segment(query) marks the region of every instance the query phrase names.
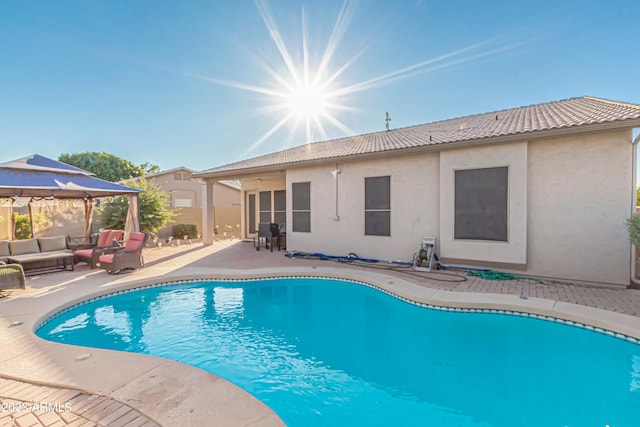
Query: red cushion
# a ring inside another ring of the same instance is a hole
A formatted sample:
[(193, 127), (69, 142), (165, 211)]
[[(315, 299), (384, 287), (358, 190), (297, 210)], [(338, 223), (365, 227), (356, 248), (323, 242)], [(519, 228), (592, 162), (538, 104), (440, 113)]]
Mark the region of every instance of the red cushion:
[(111, 232), (111, 230), (104, 230), (100, 233), (97, 244), (98, 247), (102, 247), (106, 246), (110, 243), (109, 236)]
[(125, 250), (134, 250), (140, 248), (144, 242), (145, 234), (141, 232), (133, 232), (129, 234), (129, 239), (127, 242), (125, 246)]
[(113, 262), (114, 254), (101, 254), (99, 258), (99, 262), (102, 263), (112, 264)]
[(77, 256), (87, 258), (91, 258), (93, 250), (91, 249), (82, 249), (72, 252)]

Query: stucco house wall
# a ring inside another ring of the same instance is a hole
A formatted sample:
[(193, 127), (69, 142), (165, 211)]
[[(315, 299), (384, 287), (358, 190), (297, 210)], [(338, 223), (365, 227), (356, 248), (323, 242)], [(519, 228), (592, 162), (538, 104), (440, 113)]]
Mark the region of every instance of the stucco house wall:
[[(336, 212), (336, 188), (332, 172), (336, 164), (286, 169), (287, 207), (292, 206), (291, 185), (297, 182), (310, 182), (311, 200), (311, 233), (293, 232), (290, 227), (287, 234), (287, 249), (341, 255), (353, 252), (368, 258), (410, 260), (423, 237), (437, 237), (437, 254), (446, 261), (470, 265), (492, 265), (507, 271), (515, 271), (541, 277), (561, 277), (570, 280), (628, 285), (630, 248), (624, 223), (627, 217), (632, 195), (630, 191), (632, 147), (630, 129), (588, 134), (455, 149), (390, 158), (339, 163), (337, 196), (339, 220), (335, 220)], [(509, 166), (509, 238), (507, 243), (453, 239), (454, 203), (453, 171), (486, 167)], [(391, 236), (364, 236), (364, 178), (386, 175), (391, 177)], [(287, 223), (292, 224), (291, 211), (288, 207)]]
[(579, 135), (569, 137), (529, 141), (528, 147), (528, 270), (535, 275), (574, 278), (580, 280), (628, 285), (630, 272), (629, 262), (631, 250), (624, 222), (629, 216), (632, 203), (632, 158), (631, 129)]
[[(179, 224), (195, 224), (199, 232), (202, 230), (202, 196), (201, 194), (202, 180), (191, 177), (192, 171), (186, 168), (179, 168), (147, 176), (146, 179), (149, 183), (154, 183), (163, 191), (171, 193), (169, 199), (171, 208), (180, 208), (179, 213), (174, 219), (174, 221), (162, 229), (157, 232), (159, 237), (165, 239), (172, 235), (173, 226)], [(191, 206), (184, 206), (190, 202)]]
[[(439, 152), (415, 156), (342, 163), (338, 165), (338, 220), (333, 219), (336, 215), (336, 184), (331, 172), (336, 165), (330, 165), (287, 170), (287, 206), (292, 206), (291, 195), (291, 184), (297, 182), (310, 182), (311, 202), (311, 233), (295, 233), (288, 226), (287, 239), (287, 249), (342, 255), (353, 252), (365, 257), (406, 260), (411, 258), (422, 238), (437, 235), (439, 227)], [(391, 217), (391, 236), (364, 236), (364, 207), (365, 203), (364, 188), (365, 178), (390, 175)], [(291, 212), (288, 208), (287, 223), (292, 224)]]

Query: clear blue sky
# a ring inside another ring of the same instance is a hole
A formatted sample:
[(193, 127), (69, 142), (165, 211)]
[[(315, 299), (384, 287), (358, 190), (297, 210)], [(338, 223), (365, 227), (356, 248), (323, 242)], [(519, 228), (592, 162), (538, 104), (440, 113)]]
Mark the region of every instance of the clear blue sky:
[[(326, 110), (332, 119), (321, 118), (324, 133), (318, 126), (311, 127), (313, 141), (384, 130), (385, 111), (390, 113), (392, 128), (585, 95), (640, 104), (640, 60), (639, 33), (640, 2), (572, 0), (491, 1), (363, 0), (358, 2), (281, 0), (257, 3), (249, 0), (23, 1), (2, 0), (0, 8), (0, 162), (36, 153), (56, 159), (63, 152), (106, 151), (138, 164), (149, 162), (166, 169), (182, 166), (200, 170), (302, 144), (308, 139), (304, 124), (292, 131), (294, 117), (265, 137), (287, 115), (288, 110), (269, 111), (270, 106), (284, 105), (279, 97), (294, 80), (274, 40), (281, 40), (301, 77), (306, 46), (309, 75), (322, 68), (320, 82), (335, 74), (324, 92), (355, 88), (332, 98)], [(321, 60), (328, 44), (336, 48), (323, 69)]]

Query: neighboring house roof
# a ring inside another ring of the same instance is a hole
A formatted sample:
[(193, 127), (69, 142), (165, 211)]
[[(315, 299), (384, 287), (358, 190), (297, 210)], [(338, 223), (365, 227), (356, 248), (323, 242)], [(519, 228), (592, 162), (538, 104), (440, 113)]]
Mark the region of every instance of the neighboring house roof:
[[(190, 173), (194, 173), (195, 171), (191, 169), (184, 167), (178, 167), (171, 169), (157, 172), (145, 175), (145, 178), (151, 178), (167, 174), (171, 174), (175, 172), (181, 171)], [(140, 177), (135, 177), (138, 178)]]
[(532, 133), (540, 134), (569, 133), (573, 131), (584, 131), (586, 127), (602, 128), (607, 127), (627, 127), (640, 126), (640, 105), (619, 102), (585, 96), (580, 98), (576, 98), (474, 115), (431, 123), (307, 144), (265, 155), (194, 173), (197, 177), (221, 177), (241, 173), (249, 173), (267, 170), (281, 169), (286, 166), (321, 161), (339, 161), (345, 157), (362, 156), (431, 147), (436, 149), (446, 145), (467, 145), (476, 142), (496, 142), (509, 140)]
[[(172, 174), (175, 172), (180, 171), (187, 172), (192, 174), (196, 171), (185, 167), (178, 167), (171, 169), (167, 170), (144, 175), (145, 179), (152, 178), (156, 178), (160, 176)], [(125, 184), (128, 182), (139, 181), (143, 176), (136, 176), (138, 177), (133, 177), (121, 180), (120, 183)]]
[[(145, 174), (145, 179), (152, 178), (156, 178), (160, 176), (172, 174), (175, 172), (181, 171), (191, 173), (193, 174), (195, 171), (191, 169), (184, 167), (179, 167), (146, 175)], [(230, 180), (222, 180), (216, 182), (226, 186), (232, 189), (240, 191), (241, 190), (241, 186), (239, 182)], [(133, 178), (122, 180), (121, 183), (124, 183), (138, 180), (142, 177), (133, 177)]]

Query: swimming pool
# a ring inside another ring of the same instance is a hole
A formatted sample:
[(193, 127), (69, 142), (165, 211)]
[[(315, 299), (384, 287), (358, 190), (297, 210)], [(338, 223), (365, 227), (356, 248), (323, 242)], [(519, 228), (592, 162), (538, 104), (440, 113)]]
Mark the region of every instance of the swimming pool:
[(636, 426), (640, 404), (640, 346), (608, 335), (537, 319), (491, 313), (468, 313), (429, 309), (409, 304), (372, 288), (343, 281), (313, 278), (276, 278), (263, 280), (195, 282), (154, 287), (102, 298), (69, 309), (50, 319), (36, 331), (40, 337), (58, 342), (156, 355), (194, 365), (233, 382), (271, 407), (290, 426), (404, 426), (419, 425), (448, 426)]

